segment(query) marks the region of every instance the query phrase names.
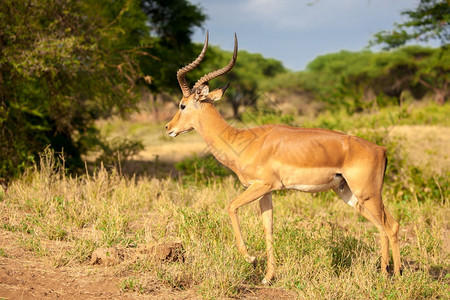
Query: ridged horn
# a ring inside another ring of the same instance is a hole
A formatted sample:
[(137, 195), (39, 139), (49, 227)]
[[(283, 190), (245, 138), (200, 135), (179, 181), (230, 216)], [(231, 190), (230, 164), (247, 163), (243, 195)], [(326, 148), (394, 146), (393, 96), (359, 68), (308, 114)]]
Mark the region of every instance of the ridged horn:
[(205, 75), (196, 82), (193, 89), (195, 89), (201, 85), (224, 74), (230, 71), (233, 67), (235, 63), (237, 58), (238, 48), (237, 36), (235, 32), (235, 34), (234, 49), (232, 58), (228, 64), (223, 68), (216, 70)]
[(184, 67), (179, 69), (177, 72), (177, 78), (184, 97), (189, 97), (190, 93), (191, 95), (190, 90), (185, 78), (185, 74), (194, 69), (201, 63), (205, 55), (208, 45), (208, 38), (209, 34), (207, 30), (205, 41), (203, 48), (201, 52), (197, 58), (192, 62)]

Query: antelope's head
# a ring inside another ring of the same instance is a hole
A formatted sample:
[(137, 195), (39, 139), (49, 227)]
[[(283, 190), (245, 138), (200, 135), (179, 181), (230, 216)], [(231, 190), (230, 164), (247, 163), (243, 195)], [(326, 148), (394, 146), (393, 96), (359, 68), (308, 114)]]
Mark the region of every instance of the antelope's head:
[(236, 63), (238, 47), (236, 33), (235, 36), (234, 49), (233, 56), (229, 63), (224, 67), (209, 73), (200, 78), (195, 84), (191, 91), (185, 80), (185, 74), (199, 66), (205, 55), (208, 44), (208, 33), (207, 33), (202, 51), (194, 61), (177, 71), (177, 77), (183, 96), (179, 104), (179, 108), (173, 118), (166, 126), (166, 131), (171, 137), (175, 137), (179, 134), (188, 132), (195, 129), (202, 109), (203, 103), (216, 101), (222, 98), (223, 95), (228, 87), (228, 85), (210, 92), (208, 81), (216, 78), (230, 71)]

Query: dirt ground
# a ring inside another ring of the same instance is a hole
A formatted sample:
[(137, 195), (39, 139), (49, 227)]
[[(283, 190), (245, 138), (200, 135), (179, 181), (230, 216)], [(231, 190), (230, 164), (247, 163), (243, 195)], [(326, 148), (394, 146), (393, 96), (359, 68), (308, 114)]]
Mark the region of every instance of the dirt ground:
[[(29, 251), (23, 250), (18, 244), (18, 235), (0, 228), (0, 246), (7, 255), (0, 255), (0, 299), (113, 299), (196, 299), (201, 298), (195, 287), (185, 290), (177, 290), (162, 286), (155, 279), (154, 286), (147, 284), (147, 289), (144, 293), (123, 292), (119, 284), (128, 277), (116, 267), (112, 267), (108, 264), (88, 263), (80, 265), (56, 267), (51, 264), (48, 258), (41, 258)], [(292, 299), (296, 295), (280, 289), (248, 286), (242, 286), (242, 292), (238, 299)], [(57, 241), (46, 241), (46, 247), (60, 247)], [(161, 251), (156, 251), (155, 256), (162, 256)]]

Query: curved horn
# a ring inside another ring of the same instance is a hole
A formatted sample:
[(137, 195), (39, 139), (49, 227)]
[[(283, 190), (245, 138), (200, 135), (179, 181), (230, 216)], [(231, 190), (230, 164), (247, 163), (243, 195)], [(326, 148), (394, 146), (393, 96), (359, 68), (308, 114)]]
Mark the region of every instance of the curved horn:
[(186, 82), (185, 78), (185, 74), (197, 67), (202, 61), (205, 55), (208, 45), (208, 31), (207, 31), (205, 40), (203, 48), (201, 52), (197, 58), (192, 62), (184, 67), (179, 69), (177, 72), (177, 78), (184, 97), (188, 97), (191, 93), (189, 87)]
[(238, 47), (237, 36), (235, 32), (235, 36), (234, 47), (233, 56), (229, 63), (225, 67), (218, 70), (216, 70), (205, 75), (196, 82), (193, 89), (194, 89), (201, 85), (226, 73), (230, 71), (233, 67), (235, 63), (237, 58)]

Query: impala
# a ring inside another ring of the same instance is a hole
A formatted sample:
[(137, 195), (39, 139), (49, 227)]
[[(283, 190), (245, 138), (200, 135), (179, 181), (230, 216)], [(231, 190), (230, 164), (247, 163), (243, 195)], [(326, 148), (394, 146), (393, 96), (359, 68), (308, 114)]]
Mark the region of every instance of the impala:
[(237, 213), (238, 208), (258, 199), (265, 234), (267, 257), (267, 269), (262, 284), (269, 284), (275, 273), (275, 260), (273, 252), (273, 208), (271, 191), (283, 189), (292, 189), (308, 192), (319, 192), (332, 189), (348, 204), (354, 208), (379, 229), (381, 240), (381, 269), (383, 273), (388, 273), (389, 255), (389, 242), (392, 248), (394, 274), (400, 274), (401, 264), (398, 237), (399, 225), (383, 205), (381, 194), (387, 160), (385, 148), (360, 138), (329, 130), (290, 127), (281, 125), (265, 125), (249, 129), (234, 128), (227, 123), (214, 106), (212, 102), (220, 100), (229, 85), (210, 91), (208, 82), (230, 71), (233, 67), (237, 58), (237, 37), (235, 36), (233, 56), (228, 65), (205, 75), (196, 82), (191, 91), (185, 80), (185, 74), (198, 66), (204, 58), (208, 44), (208, 33), (202, 51), (193, 62), (177, 71), (177, 78), (183, 95), (176, 113), (172, 120), (165, 126), (169, 136), (174, 137), (194, 129), (202, 136), (208, 147), (217, 160), (235, 172), (241, 182), (247, 189), (228, 204), (228, 209), (238, 250), (248, 262), (255, 263), (255, 257), (249, 255), (243, 239)]

